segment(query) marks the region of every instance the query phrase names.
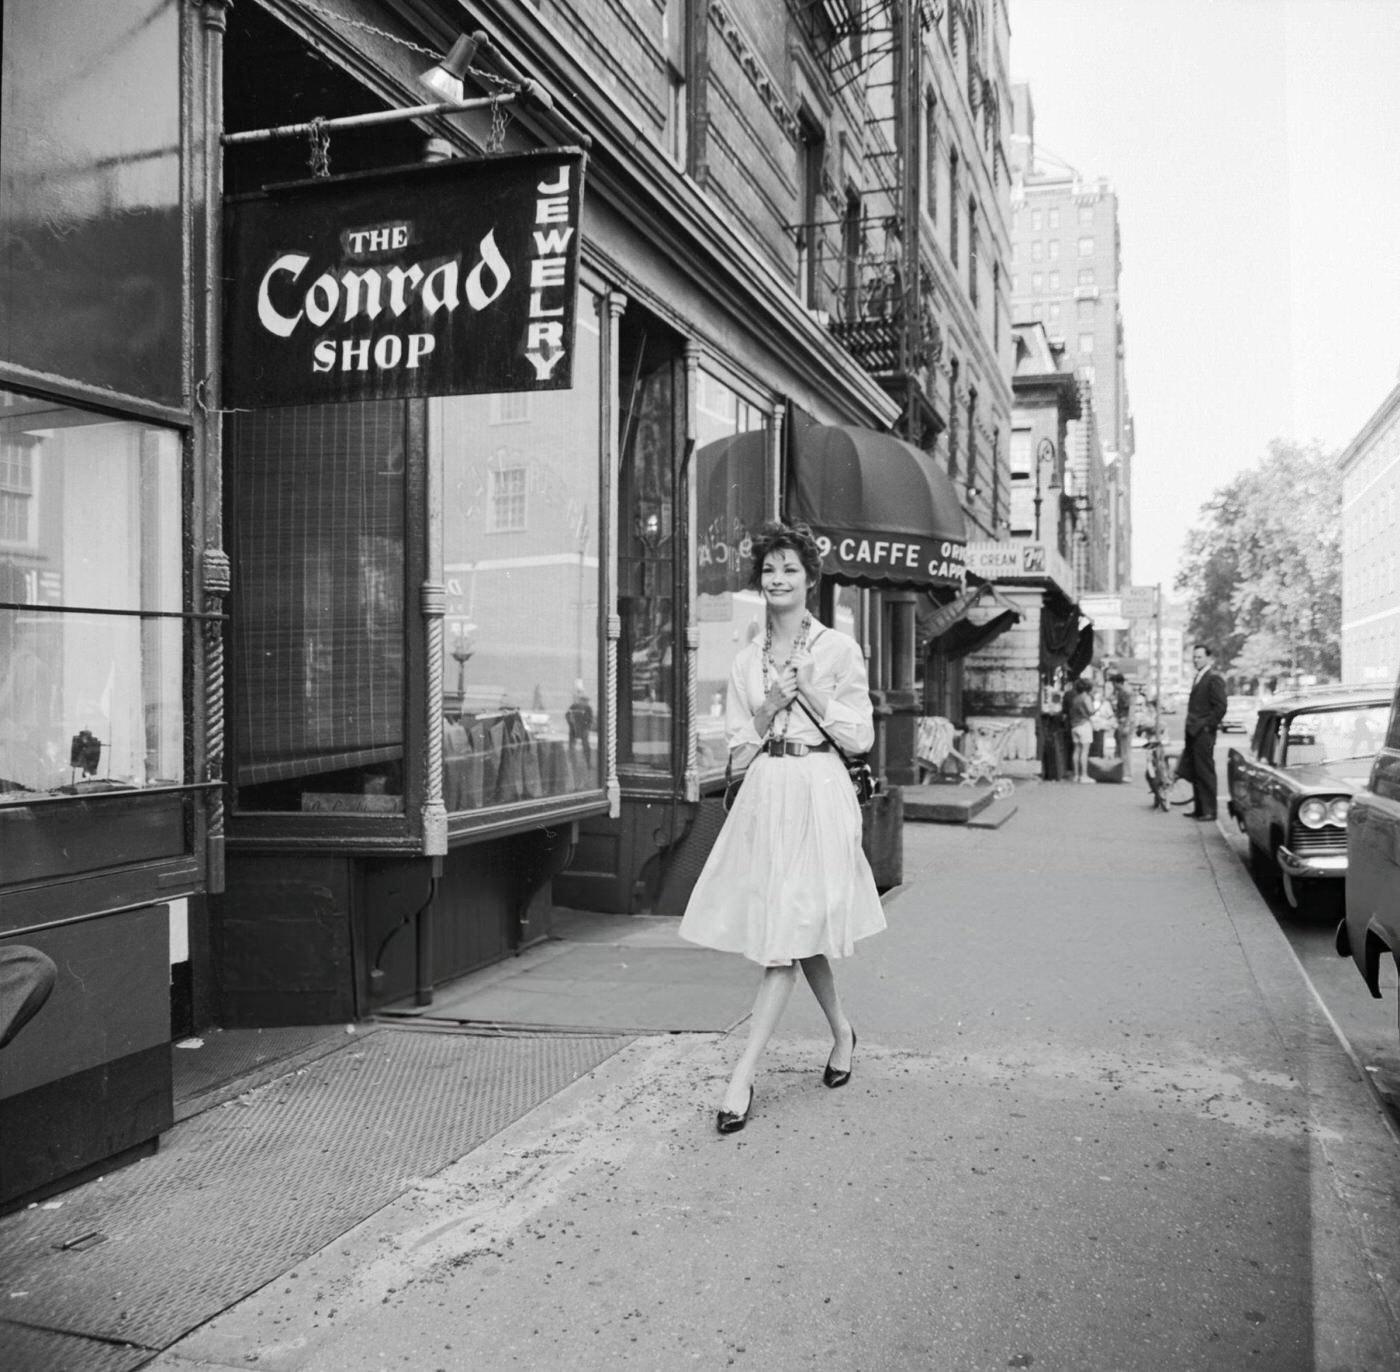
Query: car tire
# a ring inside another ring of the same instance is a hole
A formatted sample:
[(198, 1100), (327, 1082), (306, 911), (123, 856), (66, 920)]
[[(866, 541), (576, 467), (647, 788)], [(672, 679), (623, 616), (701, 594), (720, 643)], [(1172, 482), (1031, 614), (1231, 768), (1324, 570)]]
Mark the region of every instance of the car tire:
[(1269, 899), (1279, 895), (1282, 873), (1273, 856), (1251, 840), (1249, 856), (1250, 869), (1262, 893)]

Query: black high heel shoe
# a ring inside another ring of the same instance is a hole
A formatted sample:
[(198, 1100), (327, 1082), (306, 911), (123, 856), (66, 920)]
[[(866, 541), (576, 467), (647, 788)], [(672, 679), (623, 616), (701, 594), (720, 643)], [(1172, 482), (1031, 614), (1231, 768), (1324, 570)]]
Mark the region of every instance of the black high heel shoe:
[[(840, 1070), (834, 1069), (828, 1060), (823, 1077), (823, 1085), (828, 1088), (835, 1089), (846, 1085), (851, 1077), (851, 1069)], [(855, 1050), (857, 1039), (856, 1031), (852, 1028), (852, 1057)]]
[(742, 1114), (721, 1110), (717, 1114), (716, 1130), (721, 1134), (730, 1134), (742, 1130), (747, 1123), (754, 1099), (754, 1089), (751, 1085), (748, 1101)]

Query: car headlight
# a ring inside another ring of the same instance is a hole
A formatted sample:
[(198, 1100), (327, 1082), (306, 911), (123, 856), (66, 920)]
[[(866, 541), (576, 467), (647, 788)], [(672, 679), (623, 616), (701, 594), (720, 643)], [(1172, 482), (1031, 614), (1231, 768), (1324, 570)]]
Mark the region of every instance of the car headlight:
[(1298, 818), (1306, 827), (1315, 829), (1325, 826), (1328, 821), (1328, 801), (1318, 797), (1310, 797), (1302, 802), (1298, 811)]
[(1338, 797), (1331, 801), (1327, 809), (1329, 823), (1340, 826), (1345, 828), (1351, 805), (1351, 800), (1346, 797)]

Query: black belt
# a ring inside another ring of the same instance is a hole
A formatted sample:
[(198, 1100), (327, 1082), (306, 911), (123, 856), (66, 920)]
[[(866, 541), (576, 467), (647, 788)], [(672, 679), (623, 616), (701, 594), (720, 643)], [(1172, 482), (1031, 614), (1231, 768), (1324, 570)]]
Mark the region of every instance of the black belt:
[(807, 744), (800, 741), (770, 738), (763, 741), (760, 751), (776, 757), (790, 756), (799, 757), (814, 753), (830, 751), (830, 744), (824, 742), (816, 744)]

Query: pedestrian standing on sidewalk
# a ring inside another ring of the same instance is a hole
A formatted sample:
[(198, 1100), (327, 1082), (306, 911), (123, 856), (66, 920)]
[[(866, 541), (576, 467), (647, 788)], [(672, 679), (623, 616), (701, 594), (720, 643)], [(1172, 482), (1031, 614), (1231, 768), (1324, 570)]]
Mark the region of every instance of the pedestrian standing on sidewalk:
[(1126, 684), (1124, 674), (1115, 672), (1110, 678), (1115, 726), (1116, 754), (1122, 765), (1122, 778), (1125, 782), (1131, 779), (1131, 749), (1134, 732), (1134, 699)]
[(1074, 681), (1068, 709), (1072, 746), (1072, 760), (1073, 780), (1077, 783), (1087, 783), (1091, 781), (1087, 771), (1088, 754), (1092, 743), (1093, 729), (1092, 721), (1095, 708), (1090, 681), (1080, 677)]
[(726, 704), (726, 732), (733, 768), (749, 767), (734, 804), (692, 892), (679, 932), (688, 941), (742, 955), (763, 968), (745, 1048), (733, 1071), (716, 1121), (720, 1133), (734, 1133), (748, 1123), (759, 1062), (791, 995), (799, 965), (830, 1026), (834, 1042), (822, 1079), (827, 1087), (841, 1087), (850, 1079), (856, 1034), (839, 1000), (830, 960), (850, 955), (857, 941), (885, 928), (882, 906), (862, 845), (861, 812), (844, 764), (822, 730), (848, 753), (866, 753), (874, 743), (873, 716), (862, 649), (852, 638), (818, 622), (807, 609), (820, 577), (820, 548), (807, 525), (766, 524), (754, 542), (752, 583), (766, 602), (766, 633), (741, 649), (733, 662)]
[(1185, 746), (1178, 765), (1178, 776), (1193, 783), (1194, 808), (1184, 813), (1191, 819), (1211, 821), (1217, 817), (1217, 781), (1214, 752), (1218, 730), (1228, 707), (1227, 684), (1214, 666), (1214, 650), (1206, 644), (1198, 643), (1193, 647), (1193, 663), (1197, 671), (1189, 695), (1185, 725)]

